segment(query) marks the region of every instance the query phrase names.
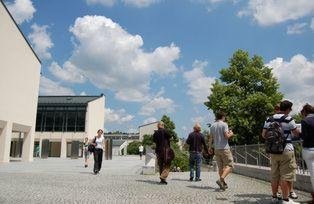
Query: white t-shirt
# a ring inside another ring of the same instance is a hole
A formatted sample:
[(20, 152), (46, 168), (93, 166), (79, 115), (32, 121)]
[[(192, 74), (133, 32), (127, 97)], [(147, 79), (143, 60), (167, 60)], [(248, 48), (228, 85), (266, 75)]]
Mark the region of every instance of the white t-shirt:
[(97, 136), (95, 141), (96, 145), (95, 148), (99, 149), (103, 149), (103, 145), (104, 137), (102, 136), (98, 138)]
[(143, 152), (144, 149), (142, 145), (140, 146), (139, 147), (139, 152)]

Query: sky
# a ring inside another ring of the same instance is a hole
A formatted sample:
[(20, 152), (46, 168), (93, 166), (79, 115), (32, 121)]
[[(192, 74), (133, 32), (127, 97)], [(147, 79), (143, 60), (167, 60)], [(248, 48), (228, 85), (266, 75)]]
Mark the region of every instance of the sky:
[(203, 105), (211, 91), (211, 84), (220, 77), (219, 70), (228, 67), (228, 60), (238, 48), (249, 52), (250, 56), (259, 55), (263, 57), (265, 65), (271, 67), (274, 75), (280, 84), (280, 91), (284, 94), (284, 98), (294, 102), (294, 111), (298, 111), (305, 102), (314, 103), (314, 0), (142, 0), (5, 0), (6, 5), (26, 37), (42, 62), (40, 88), (39, 95), (105, 95), (105, 131), (138, 132), (138, 126), (159, 120), (166, 113), (175, 123), (179, 137), (186, 137), (196, 122), (200, 122), (204, 130), (214, 119), (213, 114)]

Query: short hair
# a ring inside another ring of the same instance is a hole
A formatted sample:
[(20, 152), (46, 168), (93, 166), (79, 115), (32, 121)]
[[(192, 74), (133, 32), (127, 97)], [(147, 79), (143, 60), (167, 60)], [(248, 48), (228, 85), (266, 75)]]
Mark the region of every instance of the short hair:
[(280, 105), (280, 111), (285, 111), (291, 109), (292, 109), (293, 103), (287, 100), (285, 100), (281, 102)]
[(309, 104), (305, 104), (302, 109), (301, 112), (302, 115), (307, 116), (309, 114), (314, 113), (314, 107)]
[(219, 120), (223, 118), (224, 117), (226, 117), (226, 113), (222, 111), (218, 111), (215, 116), (217, 121), (218, 120)]
[(102, 129), (98, 129), (97, 133), (102, 132), (103, 134), (103, 130)]
[(164, 126), (164, 122), (162, 121), (158, 121), (157, 126), (159, 128), (163, 128)]
[(194, 131), (200, 132), (201, 131), (201, 127), (200, 123), (195, 123), (194, 128), (193, 126)]

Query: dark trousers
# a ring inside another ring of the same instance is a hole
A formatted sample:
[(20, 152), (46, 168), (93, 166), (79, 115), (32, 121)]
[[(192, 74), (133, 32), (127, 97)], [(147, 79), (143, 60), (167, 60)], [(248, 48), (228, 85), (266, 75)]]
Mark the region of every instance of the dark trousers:
[(94, 152), (94, 172), (96, 172), (100, 171), (102, 164), (103, 150), (101, 149), (96, 148)]
[(197, 152), (190, 152), (189, 164), (190, 168), (190, 178), (193, 178), (194, 176), (194, 168), (196, 165), (196, 178), (200, 178), (200, 174), (201, 172), (200, 167), (202, 158), (202, 154)]

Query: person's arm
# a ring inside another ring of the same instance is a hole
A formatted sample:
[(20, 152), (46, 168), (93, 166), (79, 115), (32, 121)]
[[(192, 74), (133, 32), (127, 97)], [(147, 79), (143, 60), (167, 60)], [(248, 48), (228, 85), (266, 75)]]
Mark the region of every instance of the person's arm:
[(293, 138), (294, 137), (299, 137), (300, 134), (300, 130), (298, 129), (294, 120), (290, 121), (289, 123)]
[(262, 136), (265, 140), (266, 134), (267, 129), (263, 128), (262, 132)]
[(206, 152), (210, 152), (208, 150), (208, 146), (207, 146), (203, 135), (201, 135), (201, 141)]
[(231, 131), (230, 129), (229, 131), (228, 126), (226, 123), (224, 126), (224, 137), (227, 139), (231, 138), (233, 135), (232, 129)]

